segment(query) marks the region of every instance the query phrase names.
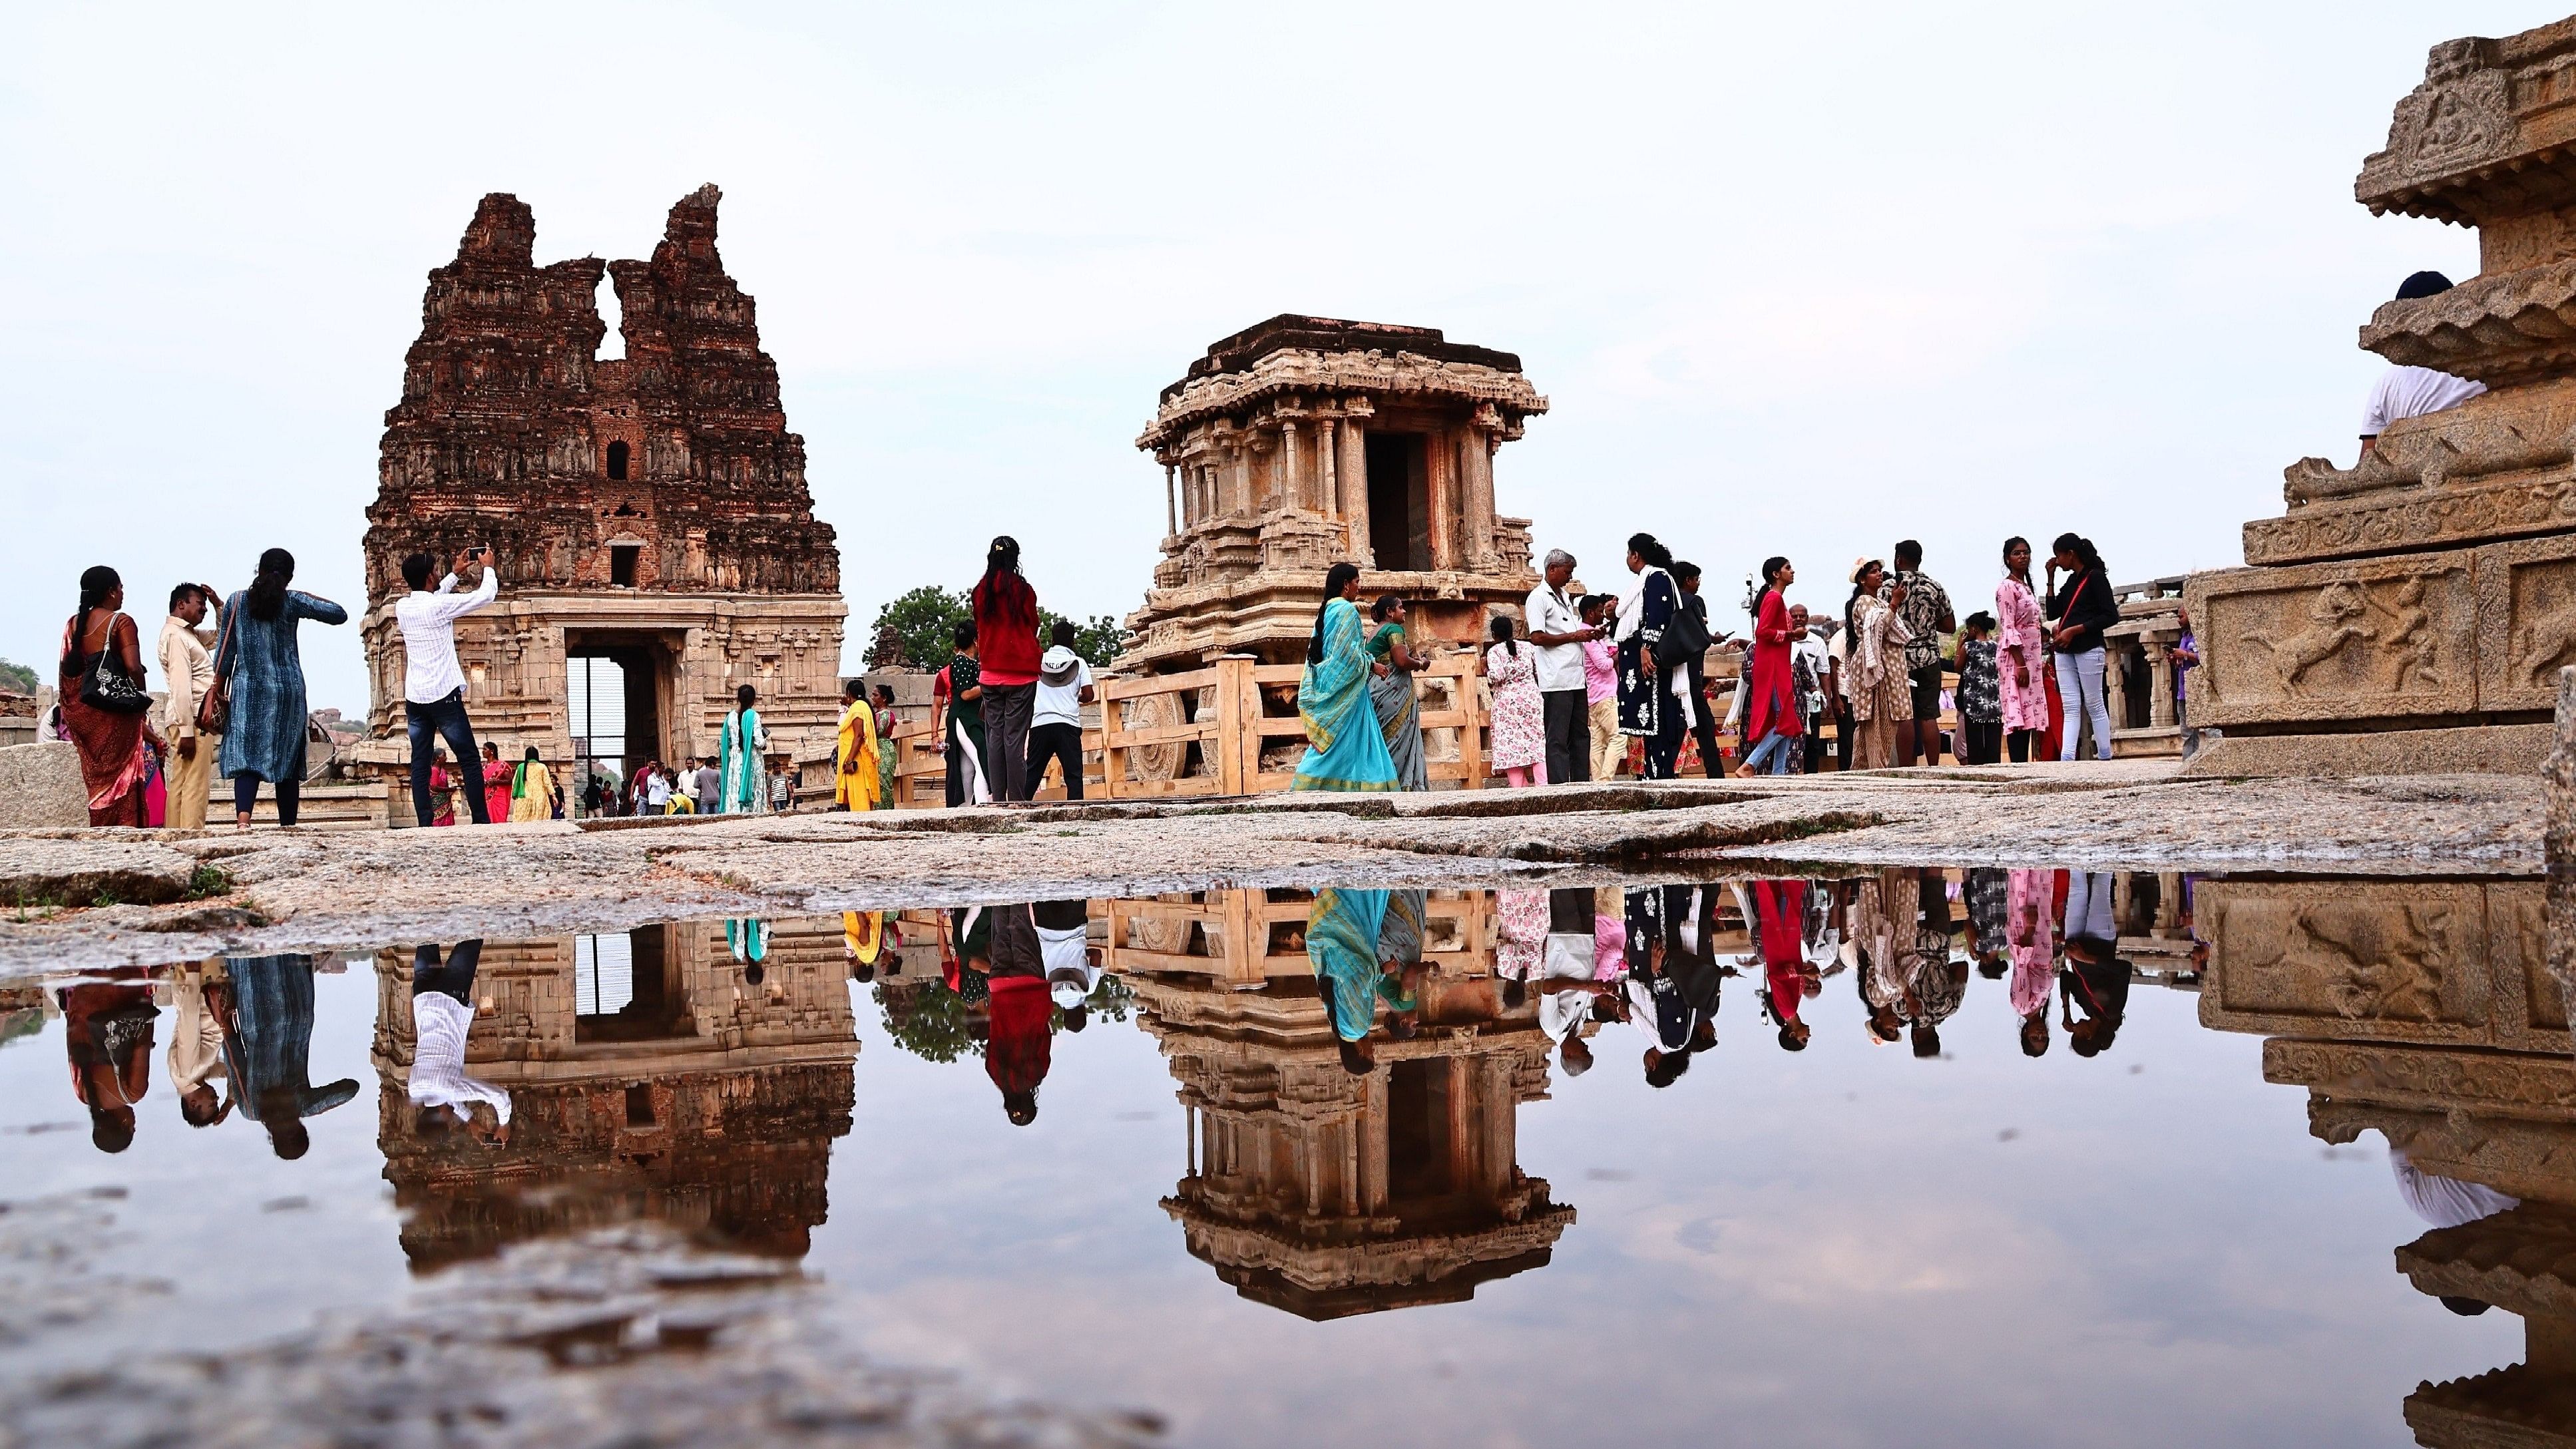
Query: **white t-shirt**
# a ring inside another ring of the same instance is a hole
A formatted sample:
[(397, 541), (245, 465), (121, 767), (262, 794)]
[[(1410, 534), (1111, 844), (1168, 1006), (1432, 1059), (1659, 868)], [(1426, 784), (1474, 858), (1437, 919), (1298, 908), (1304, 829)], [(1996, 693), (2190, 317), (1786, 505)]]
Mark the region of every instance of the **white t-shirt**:
[(2402, 1197), (2418, 1216), (2435, 1228), (2457, 1227), (2519, 1206), (2519, 1200), (2479, 1184), (2428, 1173), (2416, 1168), (2403, 1150), (2391, 1147), (2388, 1155)]
[(1800, 698), (1801, 709), (1810, 712), (1821, 710), (1823, 703), (1822, 691), (1833, 657), (1829, 645), (1808, 632), (1792, 642), (1793, 656), (1807, 658), (1817, 684), (1817, 693)]
[(651, 808), (659, 810), (669, 805), (672, 791), (670, 783), (658, 773), (648, 779), (645, 789), (646, 804)]
[(466, 1037), (475, 1013), (472, 1007), (442, 992), (425, 991), (412, 998), (416, 1033), (415, 1060), (407, 1084), (407, 1097), (414, 1106), (446, 1106), (463, 1117), (477, 1100), (492, 1104), (499, 1122), (507, 1125), (513, 1112), (508, 1091), (464, 1074), (463, 1063)]
[[(1051, 724), (1080, 725), (1080, 692), (1094, 683), (1090, 666), (1069, 648), (1058, 645), (1049, 647), (1041, 661), (1041, 675), (1036, 685), (1031, 718), (1032, 726)], [(1050, 684), (1046, 676), (1062, 672), (1069, 665), (1072, 671), (1063, 684)]]
[[(1585, 626), (1574, 601), (1543, 582), (1529, 593), (1525, 602), (1526, 633), (1568, 634), (1581, 632)], [(1537, 687), (1543, 692), (1582, 690), (1586, 684), (1583, 647), (1580, 643), (1534, 646)]]
[(2371, 391), (2361, 429), (2362, 436), (2375, 437), (2397, 421), (2447, 410), (2487, 391), (2485, 384), (2418, 366), (2392, 366)]

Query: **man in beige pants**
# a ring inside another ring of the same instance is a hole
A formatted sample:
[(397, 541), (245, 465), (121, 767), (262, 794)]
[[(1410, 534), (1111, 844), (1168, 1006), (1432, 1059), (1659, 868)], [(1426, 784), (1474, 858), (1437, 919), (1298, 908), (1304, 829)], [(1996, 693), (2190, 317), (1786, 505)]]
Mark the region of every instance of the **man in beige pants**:
[(162, 723), (164, 736), (171, 742), (172, 758), (165, 762), (167, 802), (166, 823), (169, 828), (203, 829), (208, 806), (217, 739), (199, 734), (196, 722), (199, 701), (215, 683), (211, 647), (217, 642), (214, 631), (201, 628), (213, 603), (214, 593), (202, 585), (183, 583), (172, 591), (169, 611), (158, 641), (159, 662), (168, 685)]

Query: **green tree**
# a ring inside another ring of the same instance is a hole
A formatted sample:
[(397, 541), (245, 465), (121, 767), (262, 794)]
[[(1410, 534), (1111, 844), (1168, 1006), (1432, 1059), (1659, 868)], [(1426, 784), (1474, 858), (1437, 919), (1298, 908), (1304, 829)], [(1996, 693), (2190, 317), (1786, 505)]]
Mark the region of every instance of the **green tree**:
[[(1088, 620), (1072, 619), (1076, 627), (1074, 651), (1096, 669), (1104, 667), (1125, 648), (1128, 635), (1115, 615), (1102, 614)], [(1055, 622), (1062, 616), (1040, 607), (1040, 637), (1042, 641), (1052, 640)]]
[(925, 584), (908, 591), (880, 608), (873, 629), (880, 638), (891, 632), (900, 649), (903, 662), (915, 668), (932, 669), (944, 665), (951, 656), (955, 626), (972, 618), (967, 594)]
[(15, 663), (5, 658), (0, 658), (0, 686), (16, 692), (33, 695), (39, 686), (39, 676), (33, 668)]

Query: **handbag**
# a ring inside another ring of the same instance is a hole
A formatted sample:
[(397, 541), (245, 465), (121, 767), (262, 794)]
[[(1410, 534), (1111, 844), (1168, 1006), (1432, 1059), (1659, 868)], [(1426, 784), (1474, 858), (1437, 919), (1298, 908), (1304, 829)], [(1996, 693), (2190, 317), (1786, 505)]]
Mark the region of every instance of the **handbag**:
[(132, 679), (127, 678), (121, 666), (110, 668), (113, 655), (113, 618), (102, 648), (81, 683), (80, 700), (90, 708), (113, 714), (141, 714), (151, 707), (151, 697)]
[(197, 702), (195, 724), (199, 734), (220, 736), (228, 726), (230, 687), (227, 654), (233, 636), (234, 610), (226, 608), (214, 658), (215, 678)]
[(1699, 661), (1711, 645), (1712, 640), (1706, 623), (1690, 605), (1688, 597), (1676, 598), (1675, 610), (1663, 631), (1662, 646), (1658, 651), (1659, 660), (1668, 656), (1671, 662), (1692, 663)]

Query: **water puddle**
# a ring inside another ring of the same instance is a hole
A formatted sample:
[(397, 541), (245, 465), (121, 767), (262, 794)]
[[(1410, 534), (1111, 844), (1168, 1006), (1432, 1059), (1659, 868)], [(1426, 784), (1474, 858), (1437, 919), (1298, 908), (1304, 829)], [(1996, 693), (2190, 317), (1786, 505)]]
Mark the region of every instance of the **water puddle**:
[(628, 1418), (683, 1437), (1183, 1444), (1853, 1442), (2348, 1444), (2576, 1440), (2576, 1297), (2554, 1268), (2576, 1225), (2576, 1073), (2533, 880), (2261, 879), (2071, 871), (1886, 869), (1847, 875), (1507, 891), (1229, 891), (790, 919), (693, 921), (551, 940), (399, 941), (362, 954), (210, 959), (0, 991), (0, 1419), (33, 1436), (124, 1443), (184, 1424), (366, 1425), (388, 1415), (477, 1423), (486, 1443), (558, 1441)]

